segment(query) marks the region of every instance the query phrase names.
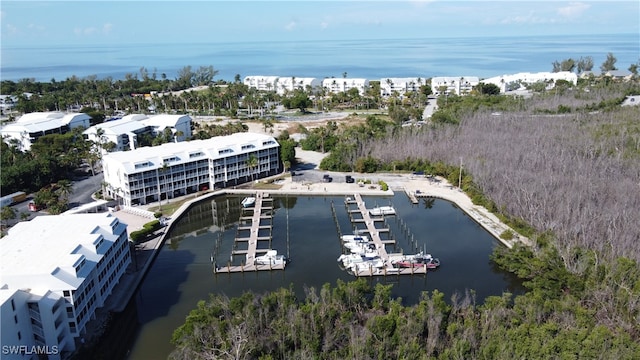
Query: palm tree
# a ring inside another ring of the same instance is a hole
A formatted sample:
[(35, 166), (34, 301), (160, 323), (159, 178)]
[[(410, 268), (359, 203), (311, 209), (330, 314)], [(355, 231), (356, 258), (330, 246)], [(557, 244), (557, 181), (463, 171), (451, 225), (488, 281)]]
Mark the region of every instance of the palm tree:
[(159, 210), (161, 213), (162, 209), (162, 204), (160, 180), (159, 175), (161, 171), (164, 174), (169, 167), (166, 163), (163, 163), (162, 167), (158, 168), (156, 173), (157, 179), (158, 196), (159, 202)]
[(61, 199), (61, 201), (66, 203), (68, 200), (69, 195), (70, 195), (73, 191), (72, 183), (68, 180), (64, 179), (57, 182), (58, 187), (58, 191), (60, 195)]
[(250, 170), (252, 177), (252, 182), (254, 179), (255, 172), (254, 171), (255, 169), (258, 165), (258, 158), (254, 155), (256, 154), (250, 154), (246, 162), (246, 165)]

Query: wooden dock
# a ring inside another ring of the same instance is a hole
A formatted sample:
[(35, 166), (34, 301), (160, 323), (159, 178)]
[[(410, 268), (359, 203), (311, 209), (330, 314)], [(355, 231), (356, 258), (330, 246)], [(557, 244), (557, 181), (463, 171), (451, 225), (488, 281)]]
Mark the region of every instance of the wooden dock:
[[(273, 210), (272, 198), (269, 198), (268, 195), (260, 191), (256, 195), (255, 205), (251, 208), (253, 212), (251, 216), (241, 216), (241, 222), (250, 222), (250, 225), (238, 225), (238, 232), (244, 232), (249, 231), (249, 237), (245, 237), (236, 236), (235, 243), (247, 243), (247, 249), (236, 249), (232, 251), (232, 255), (245, 255), (245, 260), (239, 265), (231, 265), (230, 262), (227, 266), (217, 267), (213, 270), (217, 273), (227, 273), (244, 272), (268, 270), (284, 270), (285, 264), (273, 265), (258, 265), (254, 263), (255, 258), (257, 253), (265, 253), (271, 249), (266, 248), (262, 249), (258, 248), (258, 241), (272, 241), (272, 236), (258, 236), (260, 229), (272, 229), (272, 224), (264, 225), (260, 222), (265, 219), (272, 219), (272, 215), (265, 215), (262, 210), (269, 210)], [(273, 211), (268, 212), (273, 215)]]
[(418, 204), (419, 202), (419, 200), (417, 194), (414, 192), (413, 192), (406, 188), (404, 188), (405, 192), (412, 204)]
[[(385, 220), (378, 217), (372, 218), (360, 194), (355, 194), (353, 198), (350, 197), (345, 200), (346, 207), (352, 204), (357, 204), (357, 210), (348, 210), (352, 223), (365, 223), (366, 229), (359, 230), (368, 233), (372, 241), (375, 245), (380, 258), (384, 261), (385, 267), (379, 269), (371, 267), (368, 269), (354, 270), (354, 275), (358, 277), (365, 276), (379, 276), (402, 275), (427, 274), (427, 270), (426, 266), (405, 268), (397, 268), (393, 267), (389, 260), (389, 255), (386, 250), (386, 245), (391, 245), (395, 244), (395, 240), (382, 240), (379, 233), (390, 232), (389, 228), (375, 228), (375, 222)], [(362, 219), (352, 219), (351, 214), (358, 212), (362, 215)]]

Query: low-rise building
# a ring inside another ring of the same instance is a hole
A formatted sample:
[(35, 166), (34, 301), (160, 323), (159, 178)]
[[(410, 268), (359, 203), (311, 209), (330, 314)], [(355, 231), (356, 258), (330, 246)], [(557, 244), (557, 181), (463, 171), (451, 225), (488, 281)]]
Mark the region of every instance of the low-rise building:
[(479, 78), (474, 76), (456, 76), (452, 77), (433, 77), (431, 80), (431, 85), (432, 93), (436, 96), (453, 94), (461, 96), (468, 94), (473, 90), (473, 87), (479, 84)]
[(245, 76), (243, 83), (250, 88), (254, 88), (260, 91), (277, 91), (279, 76), (269, 76), (255, 75), (253, 76)]
[(547, 87), (552, 88), (557, 80), (564, 80), (576, 85), (578, 77), (575, 73), (567, 71), (563, 71), (559, 72), (546, 72), (530, 73), (526, 72), (508, 75), (503, 75), (481, 80), (484, 84), (493, 84), (499, 87), (502, 93), (518, 90), (534, 83), (543, 82), (547, 84)]
[[(128, 206), (148, 203), (206, 190), (223, 188), (278, 174), (283, 170), (280, 158), (279, 143), (271, 136), (253, 133), (237, 133), (232, 135), (175, 143), (169, 143), (153, 147), (144, 147), (126, 152), (112, 152), (103, 157), (104, 180), (107, 184), (107, 194), (114, 198), (119, 198), (122, 203)], [(251, 163), (251, 158), (255, 159), (255, 163)]]
[(95, 317), (96, 310), (103, 306), (131, 262), (131, 254), (126, 225), (109, 213), (77, 214), (61, 216), (39, 216), (30, 221), (17, 223), (2, 240), (0, 256), (0, 304), (2, 319), (1, 337), (3, 348), (3, 359), (35, 359), (44, 354), (50, 359), (60, 359), (76, 350), (76, 342), (86, 335), (86, 323)]
[(17, 140), (21, 150), (29, 150), (31, 146), (39, 137), (50, 134), (63, 134), (77, 127), (88, 128), (90, 125), (90, 116), (83, 113), (42, 112), (26, 113), (15, 122), (4, 126), (0, 131), (4, 140), (9, 141), (13, 139)]
[(395, 92), (396, 93), (401, 96), (408, 92), (415, 92), (419, 91), (420, 87), (425, 84), (425, 79), (417, 77), (418, 78), (384, 78), (380, 79), (380, 92), (381, 96), (389, 96)]
[(347, 92), (352, 89), (357, 89), (360, 95), (364, 95), (369, 87), (369, 80), (362, 78), (326, 78), (322, 80), (322, 86), (326, 91), (330, 93), (334, 93)]
[(116, 145), (114, 151), (122, 151), (134, 149), (138, 146), (138, 136), (144, 133), (148, 133), (155, 136), (162, 134), (166, 131), (170, 131), (175, 142), (183, 141), (191, 137), (191, 124), (192, 120), (189, 115), (177, 115), (161, 114), (149, 116), (142, 114), (130, 114), (116, 120), (109, 121), (96, 125), (90, 127), (83, 133), (86, 139), (99, 143), (105, 143), (112, 142)]

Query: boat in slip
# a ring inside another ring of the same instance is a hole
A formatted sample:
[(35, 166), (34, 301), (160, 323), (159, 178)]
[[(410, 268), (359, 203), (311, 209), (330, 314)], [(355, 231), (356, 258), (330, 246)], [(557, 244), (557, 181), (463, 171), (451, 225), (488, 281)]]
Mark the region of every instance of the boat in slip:
[(438, 258), (435, 258), (428, 254), (421, 253), (416, 254), (412, 255), (406, 255), (396, 258), (390, 260), (392, 265), (397, 268), (425, 267), (428, 269), (435, 269), (440, 266), (440, 262)]
[(256, 200), (256, 197), (246, 197), (241, 201), (241, 205), (245, 208), (246, 208), (250, 207), (254, 205)]
[(378, 216), (395, 215), (396, 213), (395, 208), (391, 206), (380, 206), (382, 207), (377, 207), (370, 209), (369, 210), (369, 214), (372, 216)]
[(286, 257), (283, 255), (278, 255), (277, 250), (269, 250), (263, 255), (255, 257), (254, 262), (255, 265), (260, 265), (281, 266), (285, 266), (287, 261)]

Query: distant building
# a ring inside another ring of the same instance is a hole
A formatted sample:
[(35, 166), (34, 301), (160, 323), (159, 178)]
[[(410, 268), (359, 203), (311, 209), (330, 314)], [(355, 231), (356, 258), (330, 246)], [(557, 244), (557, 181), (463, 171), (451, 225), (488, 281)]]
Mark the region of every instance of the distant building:
[(18, 101), (18, 97), (14, 95), (0, 95), (0, 112), (3, 114), (10, 111), (14, 108)]
[(307, 91), (309, 89), (315, 89), (323, 85), (320, 79), (308, 77), (299, 77), (261, 76), (246, 76), (243, 83), (250, 88), (254, 88), (260, 91), (274, 91), (280, 95), (297, 90)]
[(431, 84), (432, 92), (435, 96), (453, 94), (461, 96), (468, 94), (472, 91), (473, 87), (479, 85), (479, 78), (474, 76), (459, 76), (455, 77), (433, 77), (431, 80)]
[(250, 88), (254, 88), (260, 91), (277, 91), (279, 76), (266, 76), (256, 75), (254, 76), (249, 76), (245, 77), (243, 83)]
[(39, 216), (30, 221), (17, 223), (2, 240), (0, 259), (0, 277), (1, 341), (3, 348), (3, 358), (30, 359), (40, 358), (34, 353), (30, 356), (6, 354), (4, 346), (26, 346), (29, 351), (36, 348), (48, 359), (63, 359), (76, 349), (76, 344), (86, 333), (86, 323), (95, 317), (96, 310), (103, 306), (131, 261), (131, 257), (126, 225), (108, 213), (95, 214), (80, 214), (60, 216)]
[[(191, 117), (187, 115), (172, 115), (162, 114), (149, 116), (142, 114), (131, 114), (116, 120), (106, 122), (92, 126), (83, 132), (87, 139), (98, 143), (103, 142), (105, 143), (112, 142), (116, 144), (115, 151), (134, 150), (138, 145), (138, 136), (144, 133), (148, 133), (156, 136), (163, 133), (167, 128), (172, 133), (176, 142), (183, 141), (191, 137)], [(98, 129), (103, 133), (98, 139)]]
[(352, 89), (357, 89), (360, 95), (364, 95), (369, 87), (369, 80), (362, 78), (326, 78), (322, 80), (322, 86), (326, 91), (330, 93), (334, 93), (347, 92)]
[[(237, 133), (227, 136), (222, 136), (204, 140), (196, 140), (177, 143), (170, 143), (152, 147), (145, 147), (126, 152), (112, 152), (103, 157), (104, 180), (107, 184), (107, 194), (121, 199), (126, 206), (148, 203), (210, 189), (216, 189), (239, 184), (280, 173), (282, 169), (278, 142), (271, 136), (253, 133)], [(257, 163), (254, 169), (247, 162), (251, 156), (255, 156)]]
[(420, 87), (426, 83), (425, 79), (421, 78), (381, 78), (380, 81), (380, 91), (381, 96), (389, 96), (395, 92), (401, 96), (408, 92), (415, 92), (419, 91)]
[(87, 128), (90, 124), (90, 116), (83, 113), (42, 112), (26, 113), (15, 122), (4, 126), (0, 131), (4, 140), (16, 139), (23, 150), (29, 150), (31, 146), (39, 137), (50, 134), (64, 134), (77, 127)]
[(520, 73), (509, 75), (498, 76), (482, 80), (483, 83), (488, 84), (493, 84), (499, 87), (501, 92), (514, 91), (535, 83), (542, 82), (547, 83), (548, 88), (552, 88), (557, 80), (564, 80), (576, 85), (578, 76), (575, 73), (566, 71), (560, 72), (549, 72), (527, 73)]

